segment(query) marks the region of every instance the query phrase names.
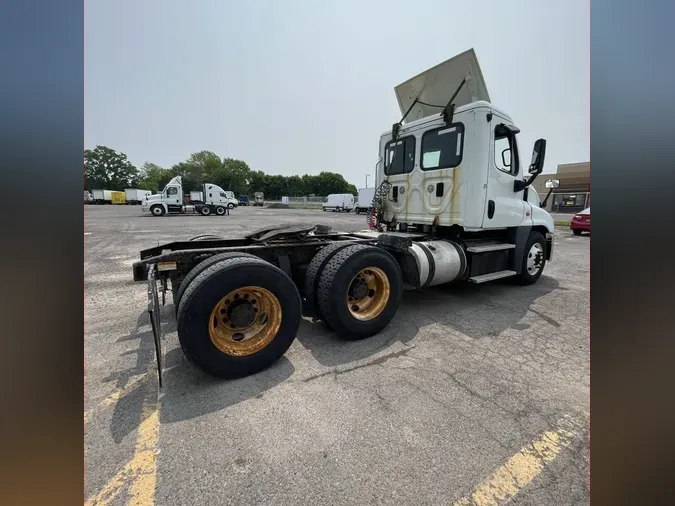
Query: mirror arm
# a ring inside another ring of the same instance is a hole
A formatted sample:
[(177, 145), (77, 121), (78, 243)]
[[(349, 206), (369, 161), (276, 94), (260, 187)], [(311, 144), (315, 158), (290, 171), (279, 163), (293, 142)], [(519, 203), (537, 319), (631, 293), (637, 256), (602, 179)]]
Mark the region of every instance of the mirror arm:
[(555, 188), (551, 187), (548, 192), (546, 196), (542, 202), (540, 204), (540, 208), (545, 208), (547, 203), (548, 198), (549, 198)]
[(514, 181), (514, 192), (518, 192), (523, 190), (527, 187), (530, 186), (539, 174), (537, 173), (531, 175), (527, 181), (518, 180)]

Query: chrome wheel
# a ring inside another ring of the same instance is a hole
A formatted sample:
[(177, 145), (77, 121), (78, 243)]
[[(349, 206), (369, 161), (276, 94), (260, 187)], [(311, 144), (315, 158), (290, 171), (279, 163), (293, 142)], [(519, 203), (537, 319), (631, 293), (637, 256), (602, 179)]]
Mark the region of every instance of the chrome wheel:
[(527, 261), (526, 265), (528, 274), (532, 276), (537, 274), (538, 271), (542, 269), (544, 262), (544, 249), (540, 243), (534, 243), (530, 249), (527, 255)]

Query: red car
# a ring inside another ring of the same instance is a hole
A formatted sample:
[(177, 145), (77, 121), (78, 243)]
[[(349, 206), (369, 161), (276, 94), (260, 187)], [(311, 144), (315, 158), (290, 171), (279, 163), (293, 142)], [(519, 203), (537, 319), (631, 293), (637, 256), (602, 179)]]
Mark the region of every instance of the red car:
[(590, 233), (590, 207), (577, 214), (573, 217), (570, 223), (570, 228), (575, 235), (581, 235), (581, 233), (585, 231)]

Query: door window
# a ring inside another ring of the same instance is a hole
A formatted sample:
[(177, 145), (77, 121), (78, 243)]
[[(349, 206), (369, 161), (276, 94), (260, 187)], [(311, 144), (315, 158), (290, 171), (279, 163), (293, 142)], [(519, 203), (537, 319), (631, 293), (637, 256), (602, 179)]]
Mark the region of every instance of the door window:
[(519, 161), (516, 142), (514, 133), (502, 125), (497, 125), (494, 134), (494, 162), (497, 169), (508, 174), (517, 175), (519, 170)]
[(421, 167), (424, 171), (458, 167), (461, 163), (463, 152), (464, 125), (460, 123), (453, 124), (425, 132), (422, 138)]
[(170, 196), (174, 196), (178, 194), (178, 188), (174, 187), (171, 187), (167, 189), (167, 195)]

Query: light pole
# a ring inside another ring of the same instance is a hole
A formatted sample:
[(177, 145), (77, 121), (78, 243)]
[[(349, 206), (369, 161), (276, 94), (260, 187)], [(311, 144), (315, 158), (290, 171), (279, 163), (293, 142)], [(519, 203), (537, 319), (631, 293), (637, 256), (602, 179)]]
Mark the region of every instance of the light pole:
[(368, 188), (368, 178), (369, 174), (366, 174), (366, 188)]

